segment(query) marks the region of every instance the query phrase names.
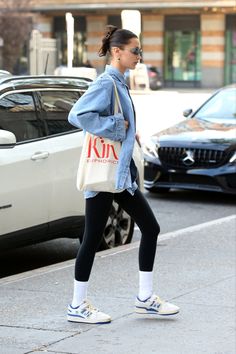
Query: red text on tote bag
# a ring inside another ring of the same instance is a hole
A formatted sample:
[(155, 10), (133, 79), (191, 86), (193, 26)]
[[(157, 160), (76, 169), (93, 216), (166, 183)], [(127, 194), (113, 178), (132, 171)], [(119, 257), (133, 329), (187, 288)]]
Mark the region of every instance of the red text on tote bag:
[(116, 153), (114, 144), (111, 143), (104, 140), (104, 138), (90, 135), (89, 137), (87, 155), (87, 159), (92, 158), (90, 157), (95, 157), (99, 159), (104, 159), (104, 158), (108, 159), (112, 159), (118, 162), (118, 154)]

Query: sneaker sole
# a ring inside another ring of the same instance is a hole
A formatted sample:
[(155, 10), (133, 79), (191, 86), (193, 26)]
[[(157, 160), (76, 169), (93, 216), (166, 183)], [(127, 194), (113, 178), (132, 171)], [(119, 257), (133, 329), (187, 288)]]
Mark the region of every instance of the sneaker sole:
[(135, 313), (144, 315), (144, 314), (146, 315), (147, 314), (163, 316), (168, 316), (175, 315), (179, 313), (179, 310), (174, 312), (166, 313), (161, 313), (154, 311), (149, 311), (145, 309), (143, 309), (137, 308), (139, 309), (135, 309)]
[(95, 321), (81, 318), (82, 317), (71, 316), (67, 315), (67, 320), (70, 322), (82, 323), (93, 324), (101, 324), (110, 323), (111, 321), (111, 319), (99, 321)]

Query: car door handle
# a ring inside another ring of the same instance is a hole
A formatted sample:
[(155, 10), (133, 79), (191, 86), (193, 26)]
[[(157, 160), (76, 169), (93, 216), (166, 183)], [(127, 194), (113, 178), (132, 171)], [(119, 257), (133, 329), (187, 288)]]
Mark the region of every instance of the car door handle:
[(31, 156), (31, 160), (36, 161), (36, 160), (45, 159), (49, 157), (49, 152), (45, 151), (46, 152), (37, 152), (33, 155)]

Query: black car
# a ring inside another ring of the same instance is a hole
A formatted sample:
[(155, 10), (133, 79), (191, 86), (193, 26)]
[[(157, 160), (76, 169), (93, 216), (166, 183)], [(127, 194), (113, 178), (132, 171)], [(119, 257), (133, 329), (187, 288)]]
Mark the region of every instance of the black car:
[(145, 163), (144, 187), (151, 192), (166, 192), (172, 189), (188, 189), (214, 191), (232, 194), (236, 194), (236, 84), (222, 88), (215, 93), (193, 114), (192, 110), (185, 110), (184, 115), (187, 119), (172, 127), (153, 135), (143, 147)]

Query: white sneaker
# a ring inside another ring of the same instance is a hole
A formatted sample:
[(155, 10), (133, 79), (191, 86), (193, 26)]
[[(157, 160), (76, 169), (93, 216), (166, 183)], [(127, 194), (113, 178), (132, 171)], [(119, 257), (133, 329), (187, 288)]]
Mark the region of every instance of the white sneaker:
[(144, 301), (139, 300), (137, 296), (135, 303), (135, 312), (141, 314), (146, 314), (167, 315), (174, 315), (178, 313), (180, 309), (179, 308), (179, 307), (173, 304), (164, 301), (160, 299), (157, 295), (153, 294), (151, 297)]
[(67, 320), (73, 322), (77, 322), (94, 324), (105, 323), (111, 322), (111, 317), (95, 308), (86, 300), (79, 305), (79, 306), (74, 308), (70, 305), (68, 305)]

